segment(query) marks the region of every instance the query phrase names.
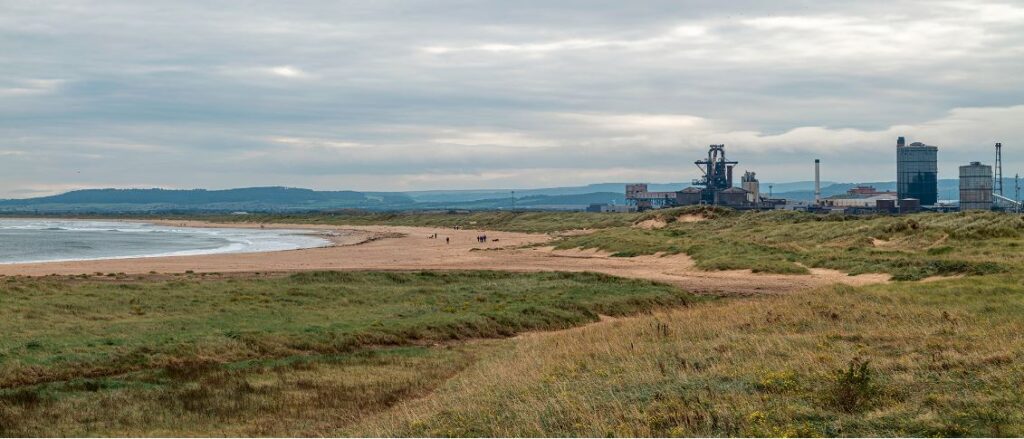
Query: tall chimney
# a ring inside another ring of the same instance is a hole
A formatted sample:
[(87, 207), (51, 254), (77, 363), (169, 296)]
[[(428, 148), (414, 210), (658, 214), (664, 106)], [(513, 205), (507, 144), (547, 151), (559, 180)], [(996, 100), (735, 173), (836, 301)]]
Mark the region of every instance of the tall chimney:
[(820, 189), (820, 159), (815, 159), (815, 204), (820, 206), (821, 199), (820, 201), (821, 196)]

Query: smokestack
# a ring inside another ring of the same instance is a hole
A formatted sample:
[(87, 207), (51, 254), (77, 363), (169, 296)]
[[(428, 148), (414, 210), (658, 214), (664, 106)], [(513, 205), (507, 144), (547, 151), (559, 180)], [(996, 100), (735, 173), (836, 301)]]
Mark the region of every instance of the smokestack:
[(821, 196), (820, 189), (820, 159), (815, 159), (815, 204), (820, 205), (820, 201)]

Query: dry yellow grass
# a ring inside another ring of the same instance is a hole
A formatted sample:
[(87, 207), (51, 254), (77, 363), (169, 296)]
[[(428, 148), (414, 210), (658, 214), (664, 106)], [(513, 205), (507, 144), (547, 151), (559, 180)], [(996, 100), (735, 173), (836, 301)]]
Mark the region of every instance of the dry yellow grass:
[[(1023, 323), (1024, 300), (1016, 290), (1006, 290), (1019, 280), (1006, 278), (974, 278), (922, 284), (904, 284), (855, 288), (842, 286), (791, 295), (710, 303), (661, 314), (617, 320), (565, 331), (533, 334), (501, 342), (507, 346), (472, 366), (427, 398), (408, 401), (341, 434), (399, 436), (696, 436), (723, 435), (782, 436), (881, 436), (1019, 435), (1024, 433), (1024, 398), (1019, 391), (1024, 375), (1020, 362), (1024, 358)], [(867, 360), (872, 379), (865, 387), (863, 405), (845, 407), (838, 372), (855, 360)]]
[(0, 436), (125, 436), (319, 436), (378, 412), (400, 400), (423, 396), (470, 363), (473, 355), (461, 349), (397, 348), (349, 355), (308, 357), (225, 366), (200, 361), (184, 362), (165, 371), (146, 371), (98, 380), (76, 380), (3, 395), (0, 399)]

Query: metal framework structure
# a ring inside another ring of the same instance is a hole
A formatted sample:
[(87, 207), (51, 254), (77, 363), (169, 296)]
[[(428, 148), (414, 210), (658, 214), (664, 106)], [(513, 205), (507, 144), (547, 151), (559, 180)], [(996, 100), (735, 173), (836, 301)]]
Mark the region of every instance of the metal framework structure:
[(693, 180), (693, 185), (703, 187), (702, 192), (702, 201), (708, 204), (716, 204), (716, 192), (733, 187), (733, 180), (732, 176), (733, 168), (739, 162), (735, 161), (728, 161), (725, 155), (724, 144), (710, 145), (707, 159), (695, 161), (695, 165), (700, 169), (703, 175), (700, 179)]
[(994, 171), (994, 175), (995, 191), (1000, 195), (1004, 195), (1003, 188), (1003, 180), (1002, 165), (1001, 150), (1002, 146), (1000, 142), (995, 144), (996, 153), (995, 166)]

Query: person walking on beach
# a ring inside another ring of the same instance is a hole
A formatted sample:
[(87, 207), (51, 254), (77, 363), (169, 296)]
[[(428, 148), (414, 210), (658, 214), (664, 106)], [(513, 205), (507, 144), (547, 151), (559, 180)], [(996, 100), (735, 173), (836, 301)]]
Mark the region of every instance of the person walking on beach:
[(446, 237), (446, 244), (450, 244), (450, 237)]

